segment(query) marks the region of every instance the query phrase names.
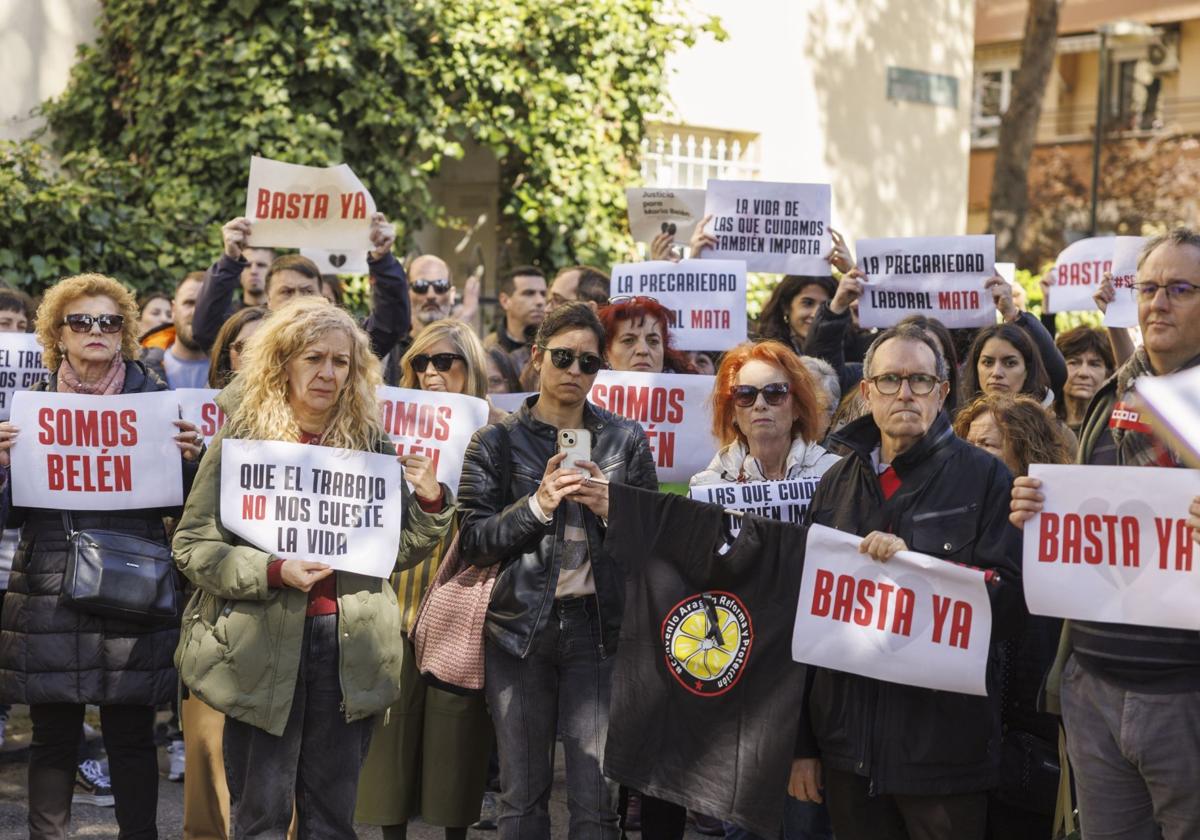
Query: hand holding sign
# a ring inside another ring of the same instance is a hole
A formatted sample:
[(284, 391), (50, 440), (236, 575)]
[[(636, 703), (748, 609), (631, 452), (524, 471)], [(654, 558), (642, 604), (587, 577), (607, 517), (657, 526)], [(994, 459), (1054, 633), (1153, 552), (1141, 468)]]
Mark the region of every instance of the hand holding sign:
[(832, 313), (838, 315), (842, 315), (855, 303), (862, 297), (866, 276), (858, 268), (852, 268), (840, 278), (837, 290), (829, 306)]
[(1102, 313), (1106, 313), (1109, 304), (1115, 300), (1116, 294), (1115, 288), (1113, 282), (1113, 275), (1106, 272), (1103, 276), (1100, 284), (1093, 297), (1097, 309)]
[(994, 301), (997, 310), (1005, 322), (1014, 321), (1021, 313), (1014, 300), (1012, 285), (998, 273), (987, 279), (984, 284), (985, 290), (990, 292)]
[(1019, 529), (1023, 530), (1025, 522), (1043, 510), (1045, 498), (1041, 490), (1041, 483), (1038, 479), (1027, 476), (1019, 476), (1014, 479), (1010, 508), (1009, 522)]
[(714, 218), (714, 214), (705, 214), (698, 225), (697, 225), (689, 242), (689, 255), (693, 258), (699, 258), (701, 251), (705, 248), (715, 248), (717, 243), (716, 237), (706, 230), (708, 226)]
[(234, 261), (241, 258), (251, 232), (251, 222), (244, 217), (238, 217), (225, 224), (222, 228), (222, 235), (225, 255)]
[(1200, 496), (1196, 496), (1192, 501), (1188, 510), (1187, 527), (1191, 529), (1193, 541), (1200, 545)]
[(4, 421), (0, 423), (0, 467), (9, 467), (11, 455), (9, 451), (17, 439), (19, 433), (19, 429), (9, 421)]
[(862, 541), (859, 547), (860, 553), (866, 554), (876, 561), (884, 563), (891, 559), (898, 552), (908, 550), (903, 539), (893, 534), (877, 531), (871, 531)]
[(280, 567), (280, 577), (285, 586), (305, 592), (309, 592), (315, 584), (332, 574), (334, 570), (329, 566), (321, 562), (292, 559), (282, 560)]
[(440, 498), (442, 494), (441, 488), (436, 476), (436, 465), (433, 459), (422, 455), (413, 454), (397, 455), (397, 459), (404, 468), (404, 478), (413, 485), (414, 491), (420, 500), (432, 502)]
[(173, 437), (184, 459), (190, 462), (196, 461), (200, 456), (203, 443), (203, 437), (194, 423), (182, 420), (176, 420), (172, 422), (181, 432)]
[(369, 234), (372, 246), (371, 257), (376, 260), (381, 259), (392, 250), (396, 237), (395, 227), (387, 219), (384, 213), (377, 212), (372, 215)]
[(833, 246), (825, 258), (833, 266), (843, 273), (851, 271), (854, 267), (853, 257), (845, 240), (840, 233), (831, 227), (830, 232), (832, 238)]

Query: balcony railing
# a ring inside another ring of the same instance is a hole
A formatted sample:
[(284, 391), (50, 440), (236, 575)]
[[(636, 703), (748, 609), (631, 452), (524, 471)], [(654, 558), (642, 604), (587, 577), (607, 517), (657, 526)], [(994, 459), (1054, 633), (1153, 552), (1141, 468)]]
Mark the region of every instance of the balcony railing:
[[(1200, 96), (1161, 98), (1150, 104), (1144, 102), (1132, 104), (1123, 112), (1106, 114), (1105, 136), (1143, 137), (1158, 134), (1181, 134), (1200, 133)], [(1039, 144), (1083, 141), (1093, 137), (1096, 115), (1095, 103), (1088, 106), (1042, 110), (1038, 123), (1037, 140)], [(972, 128), (972, 147), (985, 148), (996, 145), (999, 129), (999, 117), (975, 119)]]

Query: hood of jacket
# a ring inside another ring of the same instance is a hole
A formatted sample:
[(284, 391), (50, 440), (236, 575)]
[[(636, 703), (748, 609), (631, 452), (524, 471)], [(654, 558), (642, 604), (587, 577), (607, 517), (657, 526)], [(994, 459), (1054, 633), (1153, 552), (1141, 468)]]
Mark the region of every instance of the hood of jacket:
[[(757, 458), (750, 454), (748, 446), (742, 441), (738, 440), (722, 448), (705, 469), (691, 478), (689, 485), (694, 486), (726, 482), (758, 482), (767, 480)], [(785, 463), (785, 477), (790, 480), (815, 471), (823, 472), (817, 468), (834, 463), (840, 457), (831, 453), (818, 443), (811, 443), (798, 438), (793, 441)]]

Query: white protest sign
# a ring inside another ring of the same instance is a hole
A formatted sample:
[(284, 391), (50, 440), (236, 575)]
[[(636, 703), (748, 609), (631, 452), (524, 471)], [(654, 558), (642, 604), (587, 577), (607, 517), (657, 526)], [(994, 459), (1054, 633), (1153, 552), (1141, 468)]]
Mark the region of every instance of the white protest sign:
[(252, 247), (299, 247), (366, 252), (371, 248), (369, 236), (370, 219), (376, 208), (374, 199), (348, 166), (314, 167), (290, 164), (255, 156), (251, 158), (244, 216), (253, 223), (248, 245)]
[(380, 386), (377, 392), (384, 429), (395, 446), (398, 454), (417, 454), (433, 460), (438, 481), (457, 490), (467, 447), (474, 432), (488, 423), (489, 406), (485, 400), (460, 394)]
[(0, 334), (0, 421), (9, 419), (12, 406), (12, 397), (15, 392), (27, 390), (45, 379), (49, 375), (42, 361), (42, 349), (35, 335), (30, 333), (5, 332)]
[(1007, 262), (996, 262), (995, 267), (996, 273), (1004, 279), (1010, 285), (1016, 285), (1016, 267), (1015, 263)]
[(1114, 240), (1111, 271), (1115, 297), (1108, 305), (1104, 314), (1103, 323), (1105, 327), (1120, 328), (1138, 327), (1138, 317), (1136, 297), (1133, 288), (1136, 278), (1138, 258), (1147, 240), (1143, 237), (1125, 236), (1116, 236)]
[(319, 249), (300, 248), (300, 254), (314, 262), (322, 275), (369, 275), (369, 269), (367, 261), (367, 251), (335, 251)]
[(976, 328), (996, 323), (996, 310), (993, 297), (983, 286), (995, 269), (995, 239), (993, 235), (863, 239), (856, 241), (859, 267), (868, 277), (859, 305), (859, 323), (865, 328), (894, 326), (907, 315), (920, 314), (936, 318), (949, 328)]
[(117, 510), (179, 506), (183, 500), (181, 453), (173, 438), (178, 432), (172, 421), (178, 419), (179, 406), (171, 391), (108, 396), (66, 394), (25, 391), (14, 394), (11, 422), (23, 431), (11, 451), (11, 476), (14, 506), (74, 510)]
[(711, 408), (709, 404), (715, 377), (702, 375), (662, 374), (600, 370), (587, 399), (613, 413), (640, 423), (645, 432), (655, 461), (659, 482), (685, 482), (707, 466), (718, 447), (711, 433)]
[(747, 271), (808, 275), (831, 276), (830, 264), (823, 258), (833, 248), (829, 228), (831, 213), (831, 189), (829, 184), (811, 184), (718, 180), (708, 180), (705, 214), (714, 216), (706, 230), (716, 237), (716, 247), (705, 247), (698, 256), (702, 259), (743, 260)]
[(1052, 284), (1048, 291), (1046, 308), (1048, 312), (1093, 311), (1096, 307), (1093, 296), (1099, 288), (1104, 274), (1111, 271), (1115, 236), (1082, 239), (1071, 244), (1058, 255), (1051, 280)]
[(1023, 583), (1028, 609), (1035, 614), (1102, 622), (1200, 630), (1200, 562), (1186, 522), (1190, 500), (1200, 493), (1200, 471), (1173, 468), (1031, 465), (1030, 476), (1041, 480), (1045, 509), (1024, 524)]
[(210, 444), (213, 438), (223, 427), (227, 419), (225, 413), (215, 402), (215, 397), (220, 391), (216, 389), (180, 388), (173, 391), (178, 399), (182, 419), (194, 424), (203, 436), (206, 444)]
[(612, 296), (637, 295), (653, 297), (671, 312), (671, 330), (674, 346), (680, 350), (727, 350), (747, 340), (746, 310), (747, 286), (745, 263), (740, 261), (690, 260), (677, 262), (657, 261), (614, 265), (612, 269)]
[(335, 569), (375, 577), (388, 577), (395, 567), (402, 526), (402, 467), (394, 456), (289, 442), (225, 439), (221, 448), (220, 505), (222, 525), (249, 543), (280, 558), (323, 562)]
[(912, 551), (900, 551), (883, 564), (858, 551), (863, 538), (814, 524), (808, 531), (803, 574), (792, 647), (793, 660), (899, 684), (984, 696), (992, 616), (983, 572)]
[[(689, 495), (692, 499), (718, 505), (728, 511), (740, 511), (795, 524), (802, 524), (813, 495), (820, 480), (820, 476), (808, 476), (800, 478), (776, 481), (706, 484), (690, 487)], [(737, 517), (729, 517), (730, 530), (735, 535), (739, 532), (741, 519)]]
[(518, 411), (526, 399), (535, 392), (518, 392), (516, 393), (497, 393), (489, 394), (488, 398), (492, 405), (501, 410), (510, 413)]
[(663, 233), (671, 233), (673, 242), (681, 244), (688, 243), (696, 225), (703, 216), (706, 201), (705, 190), (697, 189), (653, 188), (627, 188), (625, 192), (628, 206), (628, 217), (632, 236), (635, 241), (648, 243)]
[(1138, 378), (1135, 383), (1138, 396), (1149, 412), (1151, 423), (1155, 429), (1172, 444), (1193, 467), (1200, 468), (1200, 368), (1192, 368), (1170, 375)]

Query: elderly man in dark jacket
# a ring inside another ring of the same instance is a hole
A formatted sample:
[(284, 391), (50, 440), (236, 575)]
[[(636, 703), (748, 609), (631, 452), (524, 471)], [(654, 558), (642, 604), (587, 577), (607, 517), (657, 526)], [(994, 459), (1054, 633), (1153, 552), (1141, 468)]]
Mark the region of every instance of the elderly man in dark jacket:
[[(881, 562), (905, 548), (987, 571), (993, 606), (993, 639), (1020, 618), (1020, 533), (1007, 522), (1006, 504), (1012, 476), (999, 460), (955, 437), (942, 408), (949, 389), (945, 362), (936, 343), (920, 328), (903, 325), (880, 334), (867, 353), (861, 390), (872, 411), (833, 436), (851, 452), (823, 476), (809, 511), (813, 522), (865, 537), (862, 549)], [(838, 840), (959, 840), (985, 837), (987, 791), (998, 783), (1000, 732), (997, 696), (979, 697), (896, 684), (827, 669), (813, 669), (790, 788), (797, 798), (821, 801), (821, 776)]]

